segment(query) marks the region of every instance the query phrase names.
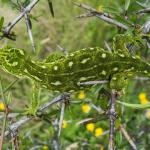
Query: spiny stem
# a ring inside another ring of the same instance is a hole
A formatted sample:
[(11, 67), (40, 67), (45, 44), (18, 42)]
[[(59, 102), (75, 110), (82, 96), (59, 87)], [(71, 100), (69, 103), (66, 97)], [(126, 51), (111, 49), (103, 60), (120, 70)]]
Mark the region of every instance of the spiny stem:
[(20, 79), (18, 78), (16, 79), (7, 86), (9, 87), (7, 87), (3, 90), (3, 94), (5, 94), (16, 82)]
[(104, 81), (93, 81), (81, 82), (78, 84), (83, 85), (88, 85), (101, 84), (108, 83), (108, 81), (106, 80), (102, 80)]
[(12, 28), (23, 18), (26, 13), (30, 12), (33, 7), (40, 1), (38, 0), (34, 0), (23, 10), (25, 11), (21, 12), (21, 14), (16, 17), (12, 22), (7, 25), (8, 26), (4, 28), (6, 29), (3, 30), (4, 35), (9, 35), (11, 31)]
[[(63, 93), (63, 94), (56, 97), (52, 100), (51, 100), (43, 105), (43, 106), (40, 107), (37, 113), (37, 117), (38, 116), (38, 112), (42, 112), (40, 111), (44, 112), (44, 110), (45, 110), (54, 104), (64, 100), (65, 99), (71, 98), (69, 97), (71, 96), (67, 93)], [(9, 130), (5, 132), (5, 136), (8, 136), (11, 132), (15, 132), (20, 126), (24, 125), (24, 124), (32, 119), (31, 117), (22, 117), (20, 120), (15, 123), (11, 124), (9, 127), (10, 130)]]
[(139, 14), (144, 13), (149, 13), (150, 12), (150, 8), (147, 8), (140, 10), (135, 13)]
[(2, 128), (2, 132), (0, 138), (0, 150), (4, 149), (3, 148), (4, 135), (5, 131), (7, 118), (8, 115), (7, 110), (4, 115), (3, 125)]
[[(88, 11), (92, 14), (94, 15), (92, 16), (95, 16), (110, 24), (112, 24), (117, 26), (126, 30), (130, 28), (129, 27), (125, 25), (120, 22), (119, 22), (113, 18), (112, 17), (111, 18), (109, 14), (102, 12), (97, 11), (97, 10), (90, 7), (84, 4), (74, 3), (75, 5)], [(89, 17), (89, 14), (88, 15)]]
[(114, 131), (115, 123), (116, 115), (115, 106), (117, 95), (116, 96), (116, 91), (114, 90), (112, 90), (111, 95), (110, 104), (110, 108), (108, 113), (110, 121), (110, 125), (109, 140), (109, 144), (108, 149), (110, 150), (114, 150)]
[(63, 101), (61, 105), (61, 110), (59, 123), (58, 136), (59, 137), (61, 133), (61, 130), (63, 122), (64, 115), (65, 107), (65, 103)]
[(14, 148), (14, 150), (19, 150), (19, 146), (18, 135), (18, 131), (15, 131), (15, 133), (11, 133), (12, 143), (12, 144)]
[(127, 131), (125, 129), (122, 124), (121, 124), (119, 128), (122, 133), (131, 146), (133, 150), (137, 150), (137, 148), (134, 142), (131, 138)]
[[(14, 110), (8, 108), (9, 115), (11, 113), (16, 113), (21, 114), (27, 112), (24, 110), (16, 110), (18, 109)], [(0, 112), (5, 112), (5, 110), (0, 110)]]
[(33, 38), (32, 32), (31, 28), (29, 15), (26, 13), (25, 12), (25, 16), (24, 14), (26, 24), (29, 37), (29, 38), (31, 42), (33, 52), (35, 52), (35, 44)]
[(59, 127), (58, 120), (59, 119), (55, 119), (53, 122), (54, 131), (54, 135), (51, 141), (51, 146), (53, 150), (60, 150), (60, 146), (58, 136), (58, 127), (59, 129), (58, 125)]
[(5, 131), (7, 118), (8, 114), (8, 110), (7, 103), (5, 100), (3, 90), (2, 83), (0, 79), (0, 89), (2, 97), (2, 98), (5, 108), (4, 116), (2, 128), (2, 132), (0, 138), (0, 150), (4, 149), (3, 148), (4, 135)]
[(57, 44), (57, 46), (59, 49), (60, 50), (66, 55), (68, 55), (68, 51), (64, 48)]

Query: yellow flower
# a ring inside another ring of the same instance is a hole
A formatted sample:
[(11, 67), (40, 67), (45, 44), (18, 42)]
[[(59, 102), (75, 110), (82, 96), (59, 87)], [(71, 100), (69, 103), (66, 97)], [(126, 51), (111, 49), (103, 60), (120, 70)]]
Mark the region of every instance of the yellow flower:
[(83, 104), (82, 107), (82, 111), (85, 113), (89, 113), (90, 109), (91, 109), (90, 105), (86, 104)]
[(146, 99), (146, 93), (140, 93), (139, 96), (140, 101), (142, 99)]
[(63, 128), (67, 128), (68, 124), (67, 121), (63, 120), (62, 127)]
[(146, 99), (143, 99), (140, 101), (142, 105), (144, 105), (150, 102)]
[(138, 97), (139, 97), (140, 103), (143, 105), (149, 103), (149, 102), (146, 96), (146, 93), (140, 93)]
[(95, 131), (95, 136), (97, 137), (103, 135), (103, 129), (101, 128), (96, 128)]
[(150, 109), (148, 109), (145, 114), (146, 118), (150, 119)]
[(49, 150), (48, 146), (44, 145), (42, 148), (42, 150)]
[(98, 150), (104, 150), (104, 148), (101, 144), (100, 146), (100, 149)]
[(89, 123), (86, 125), (86, 129), (91, 132), (93, 132), (95, 127), (94, 123)]
[(80, 92), (78, 96), (79, 99), (84, 99), (85, 98), (85, 94), (84, 91), (80, 91)]
[(0, 102), (0, 110), (5, 110), (5, 108), (4, 103)]

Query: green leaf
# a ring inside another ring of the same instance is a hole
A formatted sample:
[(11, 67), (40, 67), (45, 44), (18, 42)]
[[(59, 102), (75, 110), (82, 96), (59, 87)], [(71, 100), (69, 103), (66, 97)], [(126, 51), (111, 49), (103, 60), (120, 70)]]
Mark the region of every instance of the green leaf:
[(36, 21), (38, 21), (38, 17), (36, 16), (32, 16), (34, 15), (30, 14), (30, 19)]
[(129, 10), (128, 9), (130, 4), (130, 0), (126, 0), (125, 3), (125, 11)]
[(23, 2), (23, 6), (26, 7), (28, 5), (30, 5), (28, 4), (32, 1), (30, 0), (26, 0)]
[(116, 8), (110, 7), (103, 7), (104, 11), (105, 12), (113, 14), (117, 14), (120, 13)]
[(146, 0), (146, 1), (142, 3), (138, 1), (135, 2), (140, 6), (144, 8), (148, 8), (150, 6), (149, 1), (150, 0)]
[(129, 25), (133, 25), (133, 22), (130, 21), (125, 19), (124, 17), (117, 14), (115, 18), (116, 20), (124, 24)]
[(53, 18), (54, 16), (54, 12), (52, 2), (51, 0), (48, 0), (48, 3), (50, 11), (52, 15)]
[(0, 32), (2, 28), (4, 23), (4, 17), (1, 17), (0, 20)]
[(122, 144), (122, 133), (119, 131), (120, 132), (116, 132), (115, 141), (116, 139), (116, 145), (119, 146)]
[(10, 104), (12, 100), (12, 96), (10, 92), (9, 92), (6, 99), (7, 102), (5, 103)]
[(150, 108), (150, 102), (146, 104), (142, 105), (144, 104), (133, 104), (119, 101), (116, 102), (120, 104), (121, 104), (121, 105), (135, 109), (146, 109)]

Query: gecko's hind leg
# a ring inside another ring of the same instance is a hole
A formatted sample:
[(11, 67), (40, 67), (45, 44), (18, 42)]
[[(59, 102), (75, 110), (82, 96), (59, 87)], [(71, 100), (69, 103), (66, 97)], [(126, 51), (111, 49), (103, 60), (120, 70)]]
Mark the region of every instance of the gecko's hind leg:
[(104, 88), (101, 88), (98, 92), (97, 98), (98, 102), (98, 103), (103, 110), (107, 110), (109, 106), (109, 102), (111, 94), (109, 91), (110, 90), (108, 90), (103, 87)]
[(115, 90), (122, 93), (122, 91), (123, 93), (125, 88), (127, 85), (128, 81), (129, 77), (128, 79), (128, 74), (125, 75), (122, 71), (122, 73), (117, 73), (113, 75), (112, 76), (110, 80), (110, 82), (109, 86), (111, 90)]
[(109, 98), (111, 94), (110, 93), (109, 91), (104, 88), (101, 88), (98, 92), (98, 94), (97, 99), (101, 99), (101, 97), (105, 97)]

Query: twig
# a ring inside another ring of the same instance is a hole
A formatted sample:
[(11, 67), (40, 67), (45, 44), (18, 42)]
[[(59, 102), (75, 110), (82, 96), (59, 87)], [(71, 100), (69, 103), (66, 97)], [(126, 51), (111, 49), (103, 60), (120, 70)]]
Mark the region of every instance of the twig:
[(91, 13), (86, 13), (84, 14), (78, 15), (77, 18), (82, 18), (89, 17), (93, 17), (95, 15)]
[[(150, 20), (149, 19), (144, 23), (143, 28), (143, 32), (142, 30), (143, 34), (149, 34), (150, 28)], [(147, 44), (147, 47), (150, 48), (150, 38), (146, 38), (147, 43), (146, 41)]]
[(53, 123), (54, 129), (54, 135), (51, 141), (51, 145), (53, 150), (60, 150), (60, 146), (58, 136), (58, 119), (55, 119)]
[(4, 135), (6, 127), (7, 118), (8, 114), (8, 110), (7, 103), (5, 100), (3, 90), (2, 83), (0, 80), (0, 89), (2, 97), (3, 102), (5, 106), (4, 119), (3, 118), (2, 132), (0, 138), (0, 150), (4, 149), (3, 148)]
[(136, 77), (133, 79), (138, 80), (145, 81), (146, 80), (150, 80), (150, 78), (146, 77)]
[(75, 5), (81, 8), (85, 9), (95, 16), (101, 19), (110, 24), (111, 24), (115, 25), (126, 30), (129, 28), (128, 26), (123, 24), (120, 22), (119, 22), (116, 20), (112, 18), (106, 13), (100, 12), (95, 9), (92, 8), (84, 4), (74, 3)]
[(111, 52), (112, 50), (108, 43), (105, 41), (104, 42), (105, 46), (107, 49), (107, 50)]
[(65, 107), (65, 103), (63, 101), (61, 105), (61, 110), (59, 123), (58, 130), (58, 138), (60, 135), (62, 126), (64, 115)]
[(111, 95), (110, 104), (110, 108), (108, 112), (109, 117), (110, 121), (110, 125), (109, 140), (109, 144), (108, 149), (110, 150), (114, 150), (114, 129), (116, 116), (115, 105), (117, 95), (115, 90), (112, 90)]
[(110, 24), (112, 24), (124, 29), (127, 30), (129, 29), (129, 27), (113, 19), (107, 17), (103, 15), (96, 14), (95, 16), (101, 19)]
[(78, 125), (84, 124), (88, 122), (92, 122), (90, 121), (94, 120), (94, 118), (87, 118), (85, 119), (80, 121), (75, 124)]
[(131, 146), (133, 150), (137, 150), (137, 148), (134, 142), (129, 135), (123, 126), (124, 125), (120, 125), (120, 127), (119, 128), (122, 133), (127, 140)]
[(135, 13), (137, 14), (146, 13), (150, 13), (150, 8), (146, 8), (141, 10), (140, 10)]
[(97, 111), (99, 113), (103, 113), (105, 112), (101, 109), (103, 108), (98, 107), (92, 103), (91, 102), (91, 107)]
[[(39, 112), (40, 113), (40, 111), (43, 111), (52, 105), (63, 100), (68, 98), (69, 96), (69, 94), (67, 93), (65, 93), (56, 97), (52, 100), (49, 102), (48, 102), (39, 108), (39, 111), (37, 113), (37, 117)], [(21, 126), (32, 119), (31, 117), (23, 117), (17, 122), (12, 124), (12, 126), (11, 124), (9, 128), (10, 130), (5, 132), (5, 136), (7, 136), (12, 132), (14, 132)]]
[(11, 133), (13, 133), (21, 126), (30, 120), (32, 119), (29, 117), (22, 117), (18, 122), (14, 123), (11, 125), (10, 125), (9, 129), (10, 130), (5, 132), (5, 136), (7, 136)]
[(7, 116), (8, 115), (7, 110), (4, 115), (3, 125), (2, 128), (2, 132), (0, 138), (0, 150), (2, 150), (3, 146), (4, 135), (6, 126)]
[(108, 81), (106, 80), (102, 80), (104, 81), (90, 81), (84, 82), (80, 82), (79, 85), (88, 85), (101, 84), (108, 83)]
[(81, 4), (74, 2), (75, 5), (84, 9), (90, 12), (91, 13), (97, 13), (102, 14), (108, 17), (111, 17), (106, 13), (97, 11), (97, 10), (87, 5), (83, 4)]
[(17, 16), (14, 20), (5, 27), (3, 31), (4, 36), (6, 36), (10, 34), (12, 28), (23, 18), (25, 14), (30, 12), (35, 5), (40, 1), (38, 0), (34, 0), (24, 9), (23, 13), (22, 11), (21, 14)]
[[(18, 113), (9, 113), (7, 117), (9, 119), (11, 119), (16, 117), (20, 114)], [(5, 117), (2, 115), (0, 115), (0, 120), (3, 118)], [(3, 110), (2, 112), (4, 112)], [(0, 112), (1, 112), (1, 111), (0, 110)]]
[(18, 137), (18, 131), (16, 129), (15, 133), (11, 133), (12, 141), (14, 146), (14, 150), (19, 150), (19, 146)]
[(68, 53), (68, 51), (64, 48), (59, 45), (56, 46), (60, 49), (58, 50), (61, 50), (66, 56)]
[(3, 90), (3, 94), (5, 94), (16, 82), (20, 79), (18, 78), (16, 79), (7, 86), (9, 87), (5, 87), (7, 88)]
[(31, 42), (33, 52), (35, 52), (35, 45), (32, 34), (32, 29), (30, 19), (28, 14), (26, 12), (25, 15), (24, 14), (26, 24), (29, 37), (29, 38)]

